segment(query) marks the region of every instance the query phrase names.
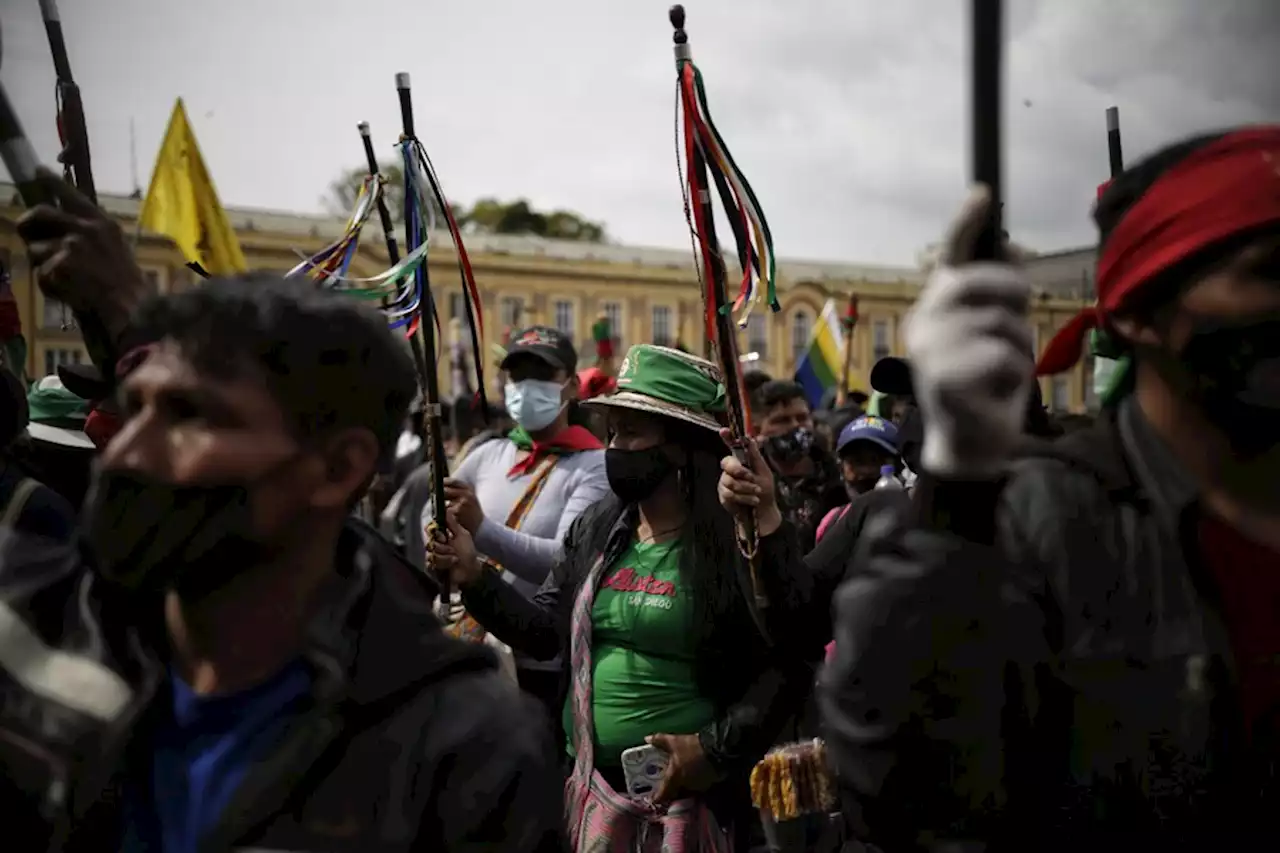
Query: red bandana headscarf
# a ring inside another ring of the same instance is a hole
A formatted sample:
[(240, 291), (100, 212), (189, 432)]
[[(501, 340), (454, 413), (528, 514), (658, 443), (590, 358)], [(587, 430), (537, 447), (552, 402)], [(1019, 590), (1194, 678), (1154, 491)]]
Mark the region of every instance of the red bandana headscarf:
[(1125, 309), (1146, 282), (1168, 269), (1227, 238), (1252, 229), (1280, 223), (1280, 124), (1245, 129), (1229, 134), (1197, 150), (1160, 177), (1124, 215), (1107, 240), (1098, 259), (1096, 281), (1097, 305), (1081, 312), (1055, 335), (1040, 357), (1036, 375), (1052, 375), (1070, 370), (1081, 357), (1086, 336), (1106, 316)]

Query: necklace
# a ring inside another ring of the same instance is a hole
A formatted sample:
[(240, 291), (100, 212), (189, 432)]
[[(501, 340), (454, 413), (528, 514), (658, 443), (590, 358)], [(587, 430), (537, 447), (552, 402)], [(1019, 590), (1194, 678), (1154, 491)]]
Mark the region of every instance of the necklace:
[(636, 544), (658, 544), (658, 538), (681, 530), (682, 524), (658, 531), (652, 531), (646, 536), (640, 536), (637, 531)]

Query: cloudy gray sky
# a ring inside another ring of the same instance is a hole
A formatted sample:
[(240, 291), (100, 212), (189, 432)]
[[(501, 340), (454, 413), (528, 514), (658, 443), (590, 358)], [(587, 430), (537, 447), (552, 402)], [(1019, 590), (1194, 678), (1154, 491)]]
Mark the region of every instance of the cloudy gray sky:
[[(317, 212), (329, 180), (363, 160), (354, 124), (370, 120), (381, 152), (389, 156), (399, 121), (393, 78), (400, 69), (413, 74), (419, 128), (451, 199), (525, 196), (541, 207), (565, 207), (606, 222), (615, 240), (637, 244), (688, 247), (674, 159), (674, 74), (666, 0), (59, 0), (75, 72), (82, 85), (99, 188), (130, 191), (130, 120), (134, 121), (143, 187), (174, 99), (183, 96), (223, 202), (228, 205)], [(966, 3), (961, 0), (688, 0), (688, 29), (718, 126), (756, 189), (783, 257), (912, 264), (918, 249), (935, 238), (964, 192), (967, 157)], [(1009, 0), (1006, 141), (1009, 227), (1019, 242), (1044, 251), (1091, 241), (1087, 212), (1107, 168), (1104, 109), (1119, 105), (1127, 158), (1189, 133), (1280, 116), (1280, 1), (1267, 0)], [(52, 67), (35, 0), (0, 0), (4, 40), (2, 77), (40, 153), (51, 162), (56, 154)]]

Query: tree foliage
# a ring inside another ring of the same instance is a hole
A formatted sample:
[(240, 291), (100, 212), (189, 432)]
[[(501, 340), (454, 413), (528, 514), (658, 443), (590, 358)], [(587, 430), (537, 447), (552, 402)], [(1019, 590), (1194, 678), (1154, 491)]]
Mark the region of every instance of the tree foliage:
[[(606, 242), (608, 238), (605, 224), (588, 220), (571, 211), (559, 210), (546, 212), (535, 210), (525, 198), (505, 203), (495, 198), (482, 198), (470, 207), (451, 201), (450, 206), (458, 225), (465, 233), (533, 235), (549, 239), (596, 243)], [(336, 215), (346, 215), (353, 209), (360, 187), (367, 174), (365, 168), (350, 169), (333, 181), (324, 200), (326, 207)], [(394, 163), (380, 164), (380, 170), (387, 179), (385, 195), (392, 218), (398, 225), (403, 220), (404, 182), (402, 166)], [(437, 210), (437, 219), (442, 220), (442, 212)]]

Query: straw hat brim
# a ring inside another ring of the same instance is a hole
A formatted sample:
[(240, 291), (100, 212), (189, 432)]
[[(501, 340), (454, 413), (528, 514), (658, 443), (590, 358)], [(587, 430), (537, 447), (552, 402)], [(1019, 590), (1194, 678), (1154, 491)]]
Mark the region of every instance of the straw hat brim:
[(683, 421), (718, 433), (722, 426), (714, 417), (671, 403), (650, 396), (628, 391), (621, 391), (613, 394), (582, 401), (581, 405), (592, 407), (597, 406), (623, 408), (671, 418)]
[(49, 444), (78, 449), (92, 450), (96, 447), (83, 431), (74, 430), (33, 422), (27, 425), (27, 433), (34, 440)]

